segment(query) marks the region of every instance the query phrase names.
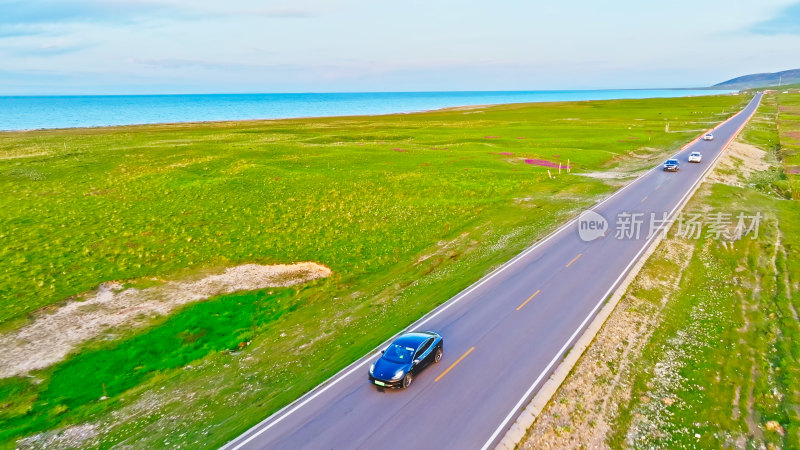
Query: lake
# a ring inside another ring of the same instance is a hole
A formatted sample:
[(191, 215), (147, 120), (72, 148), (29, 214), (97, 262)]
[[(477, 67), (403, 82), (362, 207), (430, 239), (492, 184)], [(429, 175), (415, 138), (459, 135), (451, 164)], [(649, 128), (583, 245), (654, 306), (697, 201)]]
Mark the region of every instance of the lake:
[(416, 92), (328, 93), (262, 94), (130, 95), (98, 96), (0, 96), (0, 130), (14, 130), (82, 127), (181, 122), (312, 117), (354, 115), (371, 115), (420, 111), (459, 106), (493, 104), (669, 97), (722, 94), (732, 92), (721, 90), (654, 89), (620, 90), (509, 91)]

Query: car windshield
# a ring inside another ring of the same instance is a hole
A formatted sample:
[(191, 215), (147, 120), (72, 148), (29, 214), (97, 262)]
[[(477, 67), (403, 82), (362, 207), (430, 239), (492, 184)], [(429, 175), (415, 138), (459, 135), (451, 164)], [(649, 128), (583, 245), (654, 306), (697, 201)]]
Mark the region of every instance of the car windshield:
[(667, 164), (677, 164), (678, 161), (674, 159), (671, 159), (666, 161)]
[(384, 358), (392, 362), (397, 363), (407, 363), (411, 362), (415, 351), (415, 349), (413, 348), (402, 346), (396, 344), (392, 344), (384, 353)]
[(700, 154), (696, 152), (695, 152), (690, 155), (694, 156), (700, 156)]

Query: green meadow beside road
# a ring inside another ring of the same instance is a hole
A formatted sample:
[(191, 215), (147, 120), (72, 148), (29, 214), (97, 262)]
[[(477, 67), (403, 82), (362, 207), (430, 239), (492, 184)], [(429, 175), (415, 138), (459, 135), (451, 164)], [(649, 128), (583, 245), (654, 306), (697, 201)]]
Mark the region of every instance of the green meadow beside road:
[(649, 167), (745, 104), (745, 96), (708, 97), (493, 106), (388, 116), (166, 125), (0, 133), (0, 333), (9, 333), (64, 305), (64, 301), (114, 279), (139, 289), (247, 263), (272, 264), (311, 261), (330, 267), (332, 276), (296, 286), (230, 294), (183, 307), (168, 317), (148, 317), (146, 326), (122, 327), (91, 340), (61, 362), (26, 375), (0, 379), (0, 442), (11, 446), (17, 439), (40, 433), (22, 443), (35, 446), (174, 445), (212, 447), (220, 445), (310, 389), (619, 186), (625, 177)]

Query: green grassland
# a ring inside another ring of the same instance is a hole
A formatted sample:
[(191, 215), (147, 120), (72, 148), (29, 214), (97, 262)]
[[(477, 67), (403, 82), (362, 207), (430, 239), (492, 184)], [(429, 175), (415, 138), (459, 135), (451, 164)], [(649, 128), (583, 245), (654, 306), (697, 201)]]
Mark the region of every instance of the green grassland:
[[(689, 213), (706, 211), (760, 213), (764, 216), (755, 239), (750, 235), (730, 243), (706, 238), (689, 241), (695, 250), (673, 293), (664, 286), (638, 289), (630, 294), (657, 304), (664, 295), (669, 297), (658, 325), (638, 358), (632, 364), (633, 391), (629, 403), (622, 405), (608, 443), (613, 447), (672, 448), (800, 448), (800, 246), (800, 209), (796, 194), (781, 167), (793, 167), (797, 144), (793, 137), (800, 129), (796, 114), (800, 94), (773, 94), (765, 96), (758, 114), (745, 130), (743, 139), (765, 150), (776, 168), (753, 175), (740, 186), (716, 183), (701, 189), (686, 208)], [(652, 260), (644, 268), (661, 266), (663, 271), (680, 271), (679, 267)], [(664, 245), (683, 238), (671, 237)]]
[(794, 90), (790, 94), (776, 94), (780, 102), (779, 110), (778, 125), (781, 132), (781, 146), (780, 155), (787, 174), (787, 184), (786, 188), (790, 190), (793, 199), (800, 200), (800, 94), (800, 90)]
[[(136, 286), (189, 276), (203, 271), (247, 262), (268, 263), (315, 261), (331, 267), (334, 276), (297, 287), (231, 294), (188, 306), (139, 330), (121, 330), (111, 338), (93, 341), (61, 363), (28, 376), (0, 379), (0, 445), (11, 445), (22, 436), (77, 424), (91, 424), (91, 431), (77, 443), (45, 434), (27, 443), (37, 446), (218, 446), (301, 395), (618, 186), (577, 173), (617, 169), (635, 173), (742, 107), (746, 96), (705, 97), (500, 106), (387, 116), (165, 125), (0, 133), (0, 332), (23, 326), (34, 312), (58, 306), (72, 296), (95, 289), (102, 282), (119, 279)], [(524, 159), (540, 159), (574, 166), (569, 174), (531, 164)]]

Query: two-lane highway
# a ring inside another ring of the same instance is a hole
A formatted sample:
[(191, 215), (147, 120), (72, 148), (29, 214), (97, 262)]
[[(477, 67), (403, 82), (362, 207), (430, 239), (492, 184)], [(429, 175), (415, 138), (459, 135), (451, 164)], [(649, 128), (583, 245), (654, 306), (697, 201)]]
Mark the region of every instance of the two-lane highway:
[[(483, 449), (496, 444), (516, 416), (534, 394), (651, 242), (651, 213), (660, 220), (665, 212), (672, 217), (713, 162), (758, 107), (759, 93), (744, 110), (714, 129), (715, 141), (695, 141), (676, 154), (682, 165), (679, 173), (666, 173), (656, 167), (592, 208), (608, 221), (608, 232), (602, 237), (589, 241), (580, 238), (575, 220), (531, 247), (412, 326), (411, 330), (436, 330), (445, 337), (445, 356), (439, 364), (433, 365), (416, 378), (409, 390), (380, 392), (366, 380), (369, 365), (380, 353), (367, 355), (318, 388), (272, 416), (227, 445), (229, 449), (250, 448), (288, 449), (421, 448)], [(691, 150), (703, 153), (703, 163), (690, 165), (686, 160)], [(640, 228), (624, 226), (641, 222)]]

